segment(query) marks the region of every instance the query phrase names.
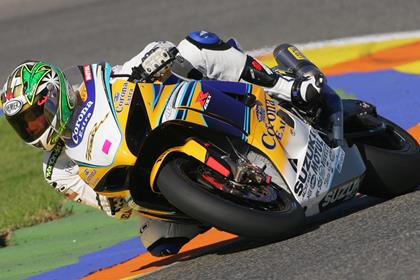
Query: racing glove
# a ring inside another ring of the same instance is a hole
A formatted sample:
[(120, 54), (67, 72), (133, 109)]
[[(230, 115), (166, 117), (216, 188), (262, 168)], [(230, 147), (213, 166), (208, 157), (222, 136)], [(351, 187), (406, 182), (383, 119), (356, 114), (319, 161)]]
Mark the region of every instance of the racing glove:
[(313, 107), (319, 104), (322, 96), (322, 89), (324, 81), (324, 76), (320, 74), (306, 77), (302, 80), (295, 80), (292, 86), (291, 94), (291, 98), (292, 104), (298, 107), (307, 107), (305, 106)]
[(132, 68), (132, 74), (128, 81), (137, 82), (153, 82), (156, 80), (162, 81), (166, 79), (170, 74), (170, 67), (172, 63), (175, 59), (178, 52), (177, 48), (173, 44), (169, 42), (158, 42), (154, 47), (147, 51), (141, 59), (141, 64), (137, 66)]

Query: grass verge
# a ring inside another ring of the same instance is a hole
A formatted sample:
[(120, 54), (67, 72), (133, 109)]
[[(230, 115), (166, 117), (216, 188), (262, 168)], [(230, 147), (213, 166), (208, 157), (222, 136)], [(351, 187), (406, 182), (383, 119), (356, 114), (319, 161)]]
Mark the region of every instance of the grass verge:
[[(96, 210), (69, 202), (60, 194), (55, 191), (45, 182), (42, 172), (42, 151), (37, 150), (23, 143), (3, 117), (0, 117), (0, 147), (1, 151), (0, 164), (0, 247), (9, 243), (7, 247), (0, 249), (0, 279), (22, 279), (26, 277), (76, 262), (81, 255), (93, 252), (134, 236), (137, 231), (137, 223), (136, 219), (128, 221), (117, 221)], [(71, 216), (51, 222), (50, 221), (67, 215), (72, 212)], [(29, 227), (40, 223), (44, 224)]]
[(10, 242), (10, 246), (0, 249), (0, 279), (23, 279), (29, 276), (37, 274), (77, 262), (80, 256), (97, 251), (110, 246), (118, 242), (134, 237), (138, 230), (137, 219), (132, 219), (125, 221), (116, 220), (109, 217), (95, 209), (69, 202), (70, 205), (75, 205), (72, 216), (35, 226), (16, 230), (14, 235)]
[(71, 208), (63, 207), (65, 199), (45, 182), (42, 172), (42, 151), (37, 150), (23, 143), (6, 121), (4, 117), (0, 117), (0, 147), (1, 151), (0, 166), (0, 192), (1, 196), (0, 205), (0, 245), (6, 245), (12, 233), (15, 229), (48, 221), (69, 214)]

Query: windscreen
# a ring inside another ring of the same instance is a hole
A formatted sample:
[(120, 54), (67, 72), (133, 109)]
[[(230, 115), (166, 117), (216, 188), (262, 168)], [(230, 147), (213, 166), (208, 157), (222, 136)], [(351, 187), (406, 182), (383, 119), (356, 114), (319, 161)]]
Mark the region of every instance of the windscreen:
[(63, 138), (70, 138), (74, 122), (73, 120), (75, 116), (74, 112), (77, 112), (82, 104), (82, 99), (80, 93), (84, 86), (83, 75), (80, 67), (72, 67), (64, 70), (64, 78), (60, 82), (60, 88), (52, 84), (47, 86), (48, 92), (44, 110), (47, 120), (56, 132)]

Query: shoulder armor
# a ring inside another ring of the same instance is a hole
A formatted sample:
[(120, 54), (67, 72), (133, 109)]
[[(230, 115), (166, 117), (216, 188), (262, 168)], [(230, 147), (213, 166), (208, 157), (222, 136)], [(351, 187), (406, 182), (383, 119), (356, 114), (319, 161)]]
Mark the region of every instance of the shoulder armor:
[(195, 31), (188, 34), (188, 36), (189, 38), (198, 43), (204, 45), (213, 45), (218, 43), (221, 41), (219, 37), (215, 34), (210, 32), (204, 31)]

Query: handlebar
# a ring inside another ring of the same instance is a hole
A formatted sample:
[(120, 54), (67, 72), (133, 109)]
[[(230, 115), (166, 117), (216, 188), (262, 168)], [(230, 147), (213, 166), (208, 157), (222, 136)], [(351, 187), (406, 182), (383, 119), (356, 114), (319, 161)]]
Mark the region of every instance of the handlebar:
[[(311, 76), (320, 75), (324, 76), (322, 72), (298, 50), (295, 46), (288, 44), (281, 44), (272, 52), (280, 68), (293, 75), (297, 79), (302, 79), (307, 76)], [(325, 80), (322, 90), (322, 92), (327, 109), (331, 113), (329, 117), (331, 128), (331, 132), (328, 136), (335, 147), (343, 144), (343, 105), (341, 99), (332, 88), (327, 85)]]

